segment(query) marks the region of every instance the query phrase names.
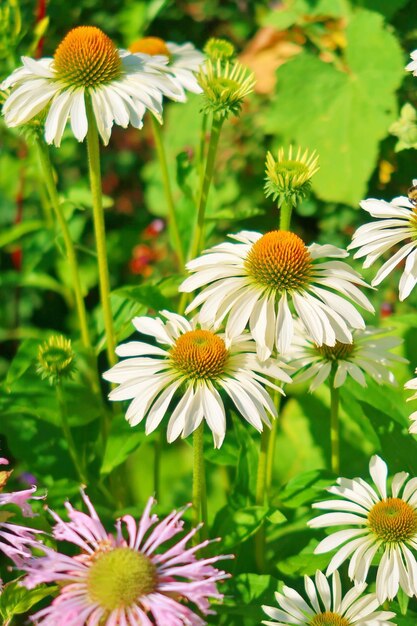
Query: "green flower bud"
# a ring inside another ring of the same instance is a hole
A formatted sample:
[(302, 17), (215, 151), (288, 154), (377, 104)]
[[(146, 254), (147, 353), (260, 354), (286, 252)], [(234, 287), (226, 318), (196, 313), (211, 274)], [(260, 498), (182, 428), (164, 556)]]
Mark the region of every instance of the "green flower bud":
[(402, 108), (400, 114), (400, 118), (390, 126), (389, 131), (392, 135), (396, 136), (399, 140), (396, 145), (395, 149), (396, 153), (402, 150), (412, 148), (417, 149), (417, 111), (410, 103), (406, 103)]
[(232, 62), (227, 61), (223, 63), (219, 60), (214, 63), (209, 59), (201, 68), (197, 77), (200, 85), (203, 90), (203, 111), (226, 118), (232, 115), (239, 115), (244, 98), (252, 92), (254, 87), (255, 82), (253, 73), (248, 70), (237, 62)]
[(205, 46), (203, 51), (212, 62), (221, 61), (226, 61), (232, 59), (235, 55), (235, 49), (233, 45), (229, 41), (222, 39), (214, 38), (210, 38), (207, 42)]
[(278, 150), (277, 160), (275, 160), (270, 151), (267, 153), (266, 162), (266, 180), (264, 189), (267, 198), (272, 195), (274, 201), (278, 201), (280, 207), (284, 202), (289, 203), (294, 206), (308, 195), (311, 187), (311, 179), (318, 170), (318, 155), (314, 150), (310, 155), (306, 149), (303, 154), (300, 147), (297, 152), (293, 157), (293, 148), (291, 145), (286, 156), (283, 147)]
[(55, 384), (64, 378), (71, 378), (75, 370), (74, 362), (75, 360), (75, 354), (72, 349), (71, 341), (61, 335), (59, 336), (53, 336), (39, 346), (36, 369), (41, 378), (49, 380), (50, 384)]

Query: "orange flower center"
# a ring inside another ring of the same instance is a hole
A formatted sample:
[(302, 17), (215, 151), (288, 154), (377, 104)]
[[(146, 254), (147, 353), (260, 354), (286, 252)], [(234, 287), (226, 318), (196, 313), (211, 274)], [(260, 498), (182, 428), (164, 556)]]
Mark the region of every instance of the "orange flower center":
[(117, 49), (111, 39), (98, 28), (89, 26), (81, 26), (71, 30), (61, 42), (55, 52), (54, 59), (54, 68), (59, 79), (72, 86), (91, 87), (108, 83), (120, 77), (122, 70), (122, 63)]
[(133, 53), (142, 53), (147, 54), (152, 56), (157, 55), (162, 55), (167, 56), (169, 59), (171, 55), (167, 46), (164, 40), (160, 38), (156, 37), (145, 37), (136, 41), (129, 47), (129, 51)]
[(302, 239), (292, 232), (278, 230), (267, 233), (254, 243), (245, 261), (245, 266), (248, 273), (256, 282), (279, 292), (300, 290), (309, 282), (312, 266), (312, 259)]
[(329, 611), (325, 611), (325, 612), (318, 614), (313, 617), (309, 623), (309, 626), (349, 626), (349, 621), (344, 617), (336, 613)]
[(207, 330), (194, 330), (185, 333), (179, 337), (170, 352), (171, 359), (174, 367), (184, 374), (193, 379), (215, 379), (223, 374), (229, 354), (223, 339), (212, 332)]
[(415, 536), (417, 532), (417, 513), (416, 509), (402, 499), (390, 497), (379, 502), (373, 506), (368, 515), (368, 524), (373, 533), (380, 539), (387, 543), (398, 543), (406, 541)]

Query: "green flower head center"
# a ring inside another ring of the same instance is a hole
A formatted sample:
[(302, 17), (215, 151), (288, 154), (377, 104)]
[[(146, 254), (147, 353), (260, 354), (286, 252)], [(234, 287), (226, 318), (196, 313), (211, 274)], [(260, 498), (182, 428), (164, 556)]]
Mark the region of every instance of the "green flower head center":
[(91, 566), (87, 578), (87, 589), (90, 600), (109, 612), (119, 608), (123, 608), (131, 606), (140, 598), (155, 591), (157, 583), (157, 572), (156, 567), (149, 558), (139, 552), (126, 547), (127, 548), (119, 548), (100, 554)]
[(120, 77), (122, 73), (122, 64), (118, 50), (110, 38), (98, 28), (90, 26), (81, 26), (71, 30), (61, 42), (55, 52), (54, 59), (54, 68), (58, 79), (72, 86), (88, 88), (112, 82)]
[(239, 93), (240, 85), (237, 81), (232, 79), (228, 77), (218, 76), (213, 82), (212, 87), (213, 91), (213, 95), (218, 99), (225, 102), (229, 99), (235, 97), (239, 99), (240, 97)]
[(249, 275), (255, 282), (278, 292), (288, 291), (289, 292), (303, 289), (309, 282), (312, 269), (312, 260), (308, 250), (302, 239), (292, 232), (278, 230), (267, 233), (254, 243), (245, 261), (245, 267)]
[(306, 164), (296, 160), (283, 160), (275, 163), (274, 172), (275, 177), (279, 180), (285, 180), (294, 187), (302, 186), (310, 177), (310, 169)]
[(223, 339), (211, 331), (199, 329), (187, 332), (180, 336), (171, 350), (170, 355), (173, 366), (180, 372), (192, 379), (216, 379), (224, 373), (229, 354)]
[(309, 623), (309, 626), (349, 626), (349, 621), (344, 617), (336, 613), (330, 611), (326, 611), (319, 614), (314, 615), (314, 616)]
[(324, 359), (328, 361), (332, 361), (345, 360), (349, 358), (353, 352), (355, 347), (353, 343), (349, 344), (336, 341), (335, 345), (333, 346), (324, 345), (320, 346), (315, 346), (316, 352)]
[(390, 497), (379, 502), (373, 506), (368, 515), (368, 523), (370, 528), (377, 538), (386, 543), (400, 543), (408, 540), (416, 535), (417, 531), (417, 510), (408, 503), (401, 499)]

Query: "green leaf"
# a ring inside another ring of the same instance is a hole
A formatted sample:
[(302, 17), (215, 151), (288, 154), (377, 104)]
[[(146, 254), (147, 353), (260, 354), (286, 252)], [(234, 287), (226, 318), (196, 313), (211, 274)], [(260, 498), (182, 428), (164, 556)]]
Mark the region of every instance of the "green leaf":
[(404, 75), (404, 58), (399, 44), (393, 33), (386, 28), (381, 15), (360, 9), (352, 16), (346, 32), (347, 43), (344, 60), (340, 68), (319, 59), (308, 52), (304, 52), (278, 69), (278, 91), (266, 123), (266, 131), (276, 133), (278, 129), (285, 142), (293, 142), (318, 151), (320, 156), (320, 171), (313, 177), (313, 189), (323, 200), (341, 202), (356, 205), (366, 192), (366, 184), (376, 165), (379, 142), (387, 136), (389, 127), (396, 115), (396, 102), (395, 93)]
[(222, 541), (222, 549), (228, 551), (233, 549), (250, 538), (258, 530), (269, 513), (268, 507), (258, 506), (251, 506), (236, 510), (234, 510), (227, 506), (220, 510), (216, 516), (213, 526), (212, 535), (221, 537)]
[(234, 416), (234, 427), (239, 447), (239, 453), (233, 491), (231, 496), (231, 500), (236, 508), (245, 506), (255, 501), (255, 495), (256, 489), (259, 446), (252, 437), (252, 433), (248, 432), (247, 424), (242, 422), (239, 417)]
[(324, 491), (326, 488), (334, 484), (334, 478), (332, 474), (325, 470), (315, 470), (306, 472), (300, 474), (288, 482), (278, 494), (278, 500), (286, 507), (295, 509), (299, 507), (312, 503), (323, 497)]
[(270, 12), (266, 14), (262, 21), (262, 26), (271, 26), (280, 31), (285, 30), (296, 24), (306, 24), (311, 17), (330, 17), (337, 18), (346, 17), (349, 12), (349, 4), (344, 0), (288, 0), (281, 4)]
[(143, 429), (139, 427), (133, 428), (126, 420), (124, 416), (118, 415), (112, 421), (110, 433), (108, 438), (100, 471), (101, 475), (107, 475), (115, 468), (124, 462), (129, 455), (133, 452), (145, 441), (146, 437)]
[(317, 569), (318, 570), (324, 571), (329, 562), (329, 554), (314, 555), (314, 550), (317, 545), (317, 540), (312, 540), (306, 547), (301, 550), (297, 550), (296, 554), (292, 555), (285, 559), (279, 559), (277, 566), (280, 572), (281, 572), (286, 576), (296, 576), (297, 578), (306, 575), (314, 575)]
[(0, 595), (0, 613), (3, 619), (9, 620), (15, 615), (26, 613), (36, 604), (46, 597), (55, 593), (58, 587), (53, 587), (39, 586), (34, 589), (29, 590), (22, 586), (17, 582), (14, 581), (5, 585), (3, 590)]
[(36, 232), (45, 226), (44, 222), (40, 220), (29, 220), (10, 227), (4, 232), (0, 236), (0, 248), (18, 241), (24, 236), (30, 233)]
[[(242, 573), (232, 578), (226, 582), (222, 590), (225, 595), (223, 602), (216, 608), (216, 612), (221, 615), (236, 616), (240, 616), (239, 620), (232, 621), (240, 626), (259, 624), (266, 616), (262, 609), (263, 604), (270, 605), (274, 603), (274, 594), (278, 589), (281, 582), (272, 576), (249, 573)], [(227, 624), (231, 624), (228, 620)]]
[(36, 272), (23, 273), (14, 271), (4, 271), (0, 277), (0, 288), (6, 288), (19, 286), (22, 287), (31, 287), (49, 291), (55, 292), (62, 296), (67, 302), (71, 302), (71, 295), (68, 289), (59, 282), (47, 274)]

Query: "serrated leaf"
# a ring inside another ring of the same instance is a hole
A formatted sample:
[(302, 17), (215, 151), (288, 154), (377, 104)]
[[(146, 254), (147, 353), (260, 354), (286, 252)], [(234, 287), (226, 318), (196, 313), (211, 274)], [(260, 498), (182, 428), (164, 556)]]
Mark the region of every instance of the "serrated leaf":
[(266, 123), (267, 131), (276, 133), (278, 129), (285, 142), (293, 142), (318, 151), (320, 156), (320, 169), (313, 179), (313, 189), (323, 200), (347, 203), (355, 205), (363, 198), (366, 191), (366, 184), (376, 165), (379, 142), (387, 136), (389, 126), (396, 116), (396, 104), (395, 93), (404, 75), (404, 60), (400, 46), (393, 33), (386, 29), (382, 15), (361, 9), (356, 12), (351, 19), (346, 32), (347, 44), (341, 68), (326, 62), (304, 51), (293, 60), (280, 67), (277, 74), (278, 82), (277, 96)]

